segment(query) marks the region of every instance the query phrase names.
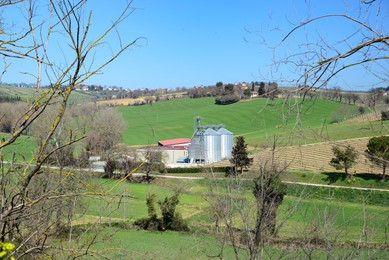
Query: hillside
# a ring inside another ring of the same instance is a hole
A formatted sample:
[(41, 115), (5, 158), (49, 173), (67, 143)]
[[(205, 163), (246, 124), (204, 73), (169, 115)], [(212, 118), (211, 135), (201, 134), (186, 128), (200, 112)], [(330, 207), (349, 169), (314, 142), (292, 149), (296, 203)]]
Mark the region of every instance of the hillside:
[[(342, 170), (339, 171), (332, 167), (329, 163), (333, 155), (331, 148), (335, 146), (345, 147), (346, 145), (350, 145), (355, 148), (359, 155), (357, 162), (349, 171), (352, 174), (361, 174), (359, 173), (367, 174), (371, 173), (378, 174), (382, 174), (382, 168), (371, 163), (365, 156), (366, 145), (371, 137), (360, 137), (362, 138), (343, 139), (345, 140), (318, 142), (319, 143), (281, 147), (276, 148), (275, 159), (280, 166), (286, 165), (291, 170), (297, 170), (302, 171), (306, 170), (310, 171), (331, 172), (345, 172)], [(263, 162), (270, 160), (271, 152), (270, 148), (259, 149), (251, 150), (251, 154), (250, 156), (254, 158), (252, 169), (256, 169)], [(229, 160), (219, 162), (212, 164), (215, 166), (225, 166), (230, 165)]]
[[(19, 97), (21, 101), (26, 101), (28, 97), (30, 100), (34, 97), (36, 92), (35, 88), (31, 88), (31, 87), (27, 88), (11, 86), (0, 86), (0, 95), (7, 96), (14, 98)], [(86, 93), (81, 92), (73, 91), (70, 97), (70, 103), (91, 102), (94, 98), (94, 96)]]
[(128, 125), (123, 137), (123, 143), (130, 145), (137, 145), (156, 144), (158, 140), (182, 137), (191, 137), (194, 131), (194, 117), (199, 116), (203, 117), (201, 124), (222, 124), (235, 135), (243, 135), (250, 146), (257, 147), (266, 147), (276, 134), (284, 145), (291, 145), (321, 142), (326, 139), (337, 140), (361, 137), (378, 135), (387, 124), (378, 122), (343, 122), (335, 124), (331, 123), (334, 117), (345, 119), (357, 113), (358, 106), (342, 104), (338, 102), (321, 99), (311, 101), (307, 100), (303, 103), (299, 100), (291, 100), (287, 102), (283, 99), (275, 99), (273, 103), (267, 99), (255, 99), (245, 102), (239, 102), (231, 105), (223, 106), (214, 104), (214, 98), (189, 99), (185, 98), (153, 103), (152, 105), (118, 107)]

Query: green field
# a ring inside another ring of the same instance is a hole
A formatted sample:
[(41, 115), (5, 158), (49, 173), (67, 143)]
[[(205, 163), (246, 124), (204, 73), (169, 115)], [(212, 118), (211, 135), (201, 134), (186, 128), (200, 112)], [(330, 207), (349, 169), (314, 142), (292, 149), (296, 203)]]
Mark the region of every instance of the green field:
[[(137, 184), (126, 181), (114, 180), (93, 176), (85, 184), (91, 189), (85, 192), (99, 192), (105, 196), (82, 196), (83, 207), (77, 208), (76, 216), (72, 223), (74, 229), (100, 231), (99, 241), (90, 248), (97, 254), (110, 258), (129, 259), (170, 259), (189, 258), (204, 259), (220, 254), (221, 244), (219, 238), (213, 234), (215, 224), (210, 211), (209, 181), (205, 180), (158, 179), (151, 184)], [(251, 153), (260, 151), (270, 136), (277, 135), (286, 140), (290, 137), (300, 143), (312, 143), (320, 141), (323, 137), (335, 140), (377, 135), (387, 133), (388, 122), (353, 123), (347, 122), (331, 123), (336, 116), (343, 115), (345, 119), (356, 113), (359, 107), (321, 99), (313, 101), (306, 100), (303, 105), (298, 101), (295, 105), (285, 104), (283, 99), (276, 99), (273, 103), (266, 99), (255, 99), (226, 106), (214, 105), (214, 98), (191, 99), (187, 98), (155, 103), (151, 105), (118, 107), (129, 127), (123, 135), (123, 143), (130, 145), (155, 144), (159, 140), (181, 137), (191, 137), (194, 131), (194, 118), (199, 115), (203, 118), (201, 124), (222, 124), (236, 135), (245, 135), (247, 143), (258, 148)], [(313, 235), (323, 240), (327, 239), (334, 241), (333, 256), (354, 258), (384, 258), (386, 250), (377, 250), (376, 244), (387, 246), (389, 214), (388, 204), (389, 192), (354, 191), (339, 188), (315, 187), (307, 187), (300, 185), (289, 185), (287, 194), (278, 212), (278, 223), (284, 221), (277, 238), (281, 241), (298, 241)], [(146, 196), (152, 193), (157, 195), (157, 201), (173, 194), (175, 190), (181, 190), (180, 203), (177, 209), (188, 223), (192, 231), (188, 233), (174, 232), (151, 232), (135, 229), (131, 224), (137, 219), (147, 216)], [(335, 185), (379, 188), (388, 189), (388, 182), (383, 182), (365, 173), (354, 176), (352, 184), (342, 179), (342, 175), (337, 176), (333, 173), (310, 171), (302, 169), (289, 172), (283, 176), (284, 180), (324, 184), (328, 184), (330, 178), (336, 177)], [(33, 137), (21, 136), (16, 143), (3, 149), (2, 154), (5, 161), (10, 161), (14, 153), (18, 156), (15, 160), (22, 161), (30, 158), (36, 145)], [(278, 247), (266, 247), (264, 252), (265, 258), (286, 257), (292, 259), (306, 258), (306, 253), (300, 247), (285, 248), (284, 244)], [(358, 251), (359, 256), (349, 255), (360, 241), (372, 245), (372, 249), (365, 248)], [(240, 197), (247, 203), (254, 203), (248, 183)], [(324, 248), (316, 248), (312, 256), (316, 259), (326, 258)], [(228, 259), (234, 257), (231, 246), (226, 245), (223, 256)], [(94, 235), (81, 231), (79, 246)], [(246, 172), (243, 177), (249, 179), (255, 176), (255, 170)], [(247, 258), (247, 252), (243, 248), (239, 253), (242, 258)], [(239, 228), (243, 225), (236, 216), (235, 228)], [(220, 179), (219, 186), (224, 184), (226, 179)], [(63, 239), (59, 242), (67, 244), (67, 239)], [(0, 136), (6, 138), (6, 133)]]
[[(32, 157), (33, 152), (35, 152), (36, 146), (36, 141), (35, 137), (22, 135), (12, 144), (6, 147), (1, 151), (1, 155), (4, 161), (12, 161), (14, 157), (16, 162), (28, 162)], [(10, 134), (0, 133), (0, 139), (3, 138), (7, 138)]]
[[(204, 259), (208, 256), (220, 254), (221, 244), (217, 236), (207, 233), (213, 230), (214, 223), (209, 212), (208, 181), (180, 180), (171, 180), (158, 181), (154, 184), (136, 184), (123, 181), (97, 178), (93, 178), (94, 189), (108, 192), (105, 199), (97, 198), (90, 198), (83, 201), (87, 206), (86, 215), (75, 221), (80, 224), (84, 219), (84, 224), (99, 221), (105, 222), (109, 220), (111, 224), (100, 224), (103, 237), (112, 236), (108, 242), (94, 244), (92, 248), (104, 255), (109, 257), (171, 259), (189, 257)], [(338, 201), (334, 196), (330, 199), (316, 199), (305, 195), (301, 197), (287, 196), (279, 210), (278, 221), (285, 221), (281, 228), (277, 239), (283, 241), (298, 240), (311, 235), (311, 227), (318, 226), (319, 230), (317, 234), (322, 240), (326, 235), (331, 240), (348, 246), (333, 249), (335, 255), (347, 254), (352, 251), (352, 245), (356, 243), (361, 239), (368, 243), (384, 243), (387, 239), (386, 227), (389, 220), (388, 207), (382, 206), (364, 205), (360, 203)], [(188, 222), (193, 232), (188, 233), (174, 232), (150, 232), (131, 228), (131, 224), (134, 220), (147, 215), (147, 208), (145, 202), (147, 194), (153, 193), (157, 194), (157, 200), (161, 200), (166, 196), (170, 196), (177, 188), (181, 190), (180, 202), (178, 210)], [(286, 249), (282, 246), (266, 248), (266, 253), (277, 257), (286, 253), (293, 257), (304, 256), (303, 251), (297, 248)], [(379, 250), (370, 250), (379, 260), (385, 255), (385, 251)], [(224, 253), (227, 258), (234, 257), (231, 247), (227, 246)], [(324, 249), (317, 248), (314, 254), (318, 259), (323, 257)], [(244, 194), (248, 203), (252, 195), (248, 189)], [(240, 253), (243, 258), (248, 256), (243, 248)], [(360, 249), (359, 254), (363, 255), (367, 249)], [(325, 225), (329, 225), (328, 233), (325, 235)], [(119, 194), (128, 197), (110, 197)], [(238, 220), (235, 225), (241, 225)]]
[[(88, 206), (85, 218), (94, 219), (90, 216), (101, 217), (110, 217), (115, 221), (132, 223), (136, 219), (147, 216), (147, 208), (145, 203), (147, 195), (152, 193), (156, 194), (158, 200), (162, 200), (166, 196), (171, 196), (177, 188), (181, 190), (180, 203), (178, 209), (184, 218), (188, 220), (193, 229), (200, 229), (205, 226), (212, 226), (213, 222), (208, 210), (208, 181), (182, 180), (164, 181), (153, 184), (135, 184), (124, 181), (101, 179), (92, 179), (98, 190), (110, 191), (106, 195), (122, 195), (131, 196), (131, 198), (116, 198), (107, 196), (106, 201), (97, 200), (92, 198), (86, 199), (85, 202)], [(388, 222), (388, 208), (384, 206), (367, 205), (363, 205), (356, 200), (353, 202), (346, 202), (342, 201), (328, 191), (318, 188), (315, 191), (320, 193), (323, 200), (315, 198), (310, 194), (301, 192), (302, 197), (299, 199), (299, 194), (287, 196), (282, 205), (279, 215), (280, 219), (287, 218), (280, 236), (285, 238), (297, 236), (298, 234), (292, 230), (297, 226), (303, 227), (305, 224), (316, 220), (320, 222), (320, 215), (326, 211), (334, 213), (333, 226), (343, 230), (342, 235), (339, 239), (342, 241), (358, 241), (363, 225), (365, 212), (369, 217), (368, 227), (376, 231), (371, 234), (371, 240), (375, 242), (384, 241), (385, 237), (385, 230), (381, 228), (381, 224)], [(252, 196), (249, 189), (244, 193), (249, 203)], [(290, 208), (294, 208), (292, 216), (287, 216), (290, 212)], [(118, 209), (116, 202), (121, 201), (120, 207)], [(201, 227), (197, 225), (201, 223)]]
[(214, 104), (214, 98), (190, 99), (186, 98), (154, 103), (150, 105), (138, 106), (122, 106), (117, 108), (122, 114), (129, 127), (123, 135), (123, 142), (130, 145), (155, 144), (159, 140), (183, 137), (191, 138), (194, 132), (195, 116), (203, 117), (202, 124), (222, 124), (235, 135), (244, 135), (249, 145), (261, 145), (267, 143), (269, 137), (276, 135), (283, 136), (285, 141), (292, 137), (298, 139), (305, 138), (307, 143), (317, 142), (317, 134), (337, 140), (340, 139), (375, 135), (383, 131), (383, 125), (379, 122), (371, 123), (354, 123), (351, 128), (349, 124), (330, 124), (334, 117), (344, 116), (346, 118), (357, 113), (358, 106), (342, 104), (338, 102), (321, 99), (311, 101), (306, 99), (302, 105), (301, 100), (291, 100), (292, 104), (286, 103), (285, 99), (275, 99), (273, 104), (267, 99), (255, 99), (224, 106)]
[[(14, 98), (19, 97), (24, 103), (27, 99), (32, 100), (33, 100), (35, 95), (36, 95), (36, 89), (30, 87), (26, 88), (10, 86), (0, 86), (0, 95), (8, 96)], [(94, 96), (87, 93), (77, 92), (79, 91), (73, 91), (70, 96), (69, 102), (70, 104), (75, 103), (87, 102), (91, 102)]]

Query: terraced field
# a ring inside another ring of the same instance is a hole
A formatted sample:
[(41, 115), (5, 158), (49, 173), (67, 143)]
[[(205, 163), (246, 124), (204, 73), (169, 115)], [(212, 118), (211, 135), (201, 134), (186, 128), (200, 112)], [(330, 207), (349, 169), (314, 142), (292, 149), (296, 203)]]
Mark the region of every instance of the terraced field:
[[(370, 163), (370, 161), (365, 157), (364, 152), (366, 150), (366, 146), (370, 137), (366, 137), (362, 138), (358, 138), (336, 141), (332, 141), (296, 146), (291, 146), (278, 149), (275, 154), (275, 158), (280, 164), (287, 165), (289, 169), (304, 170), (310, 170), (330, 172), (336, 172), (336, 169), (328, 164), (333, 156), (331, 149), (333, 145), (343, 146), (350, 145), (356, 149), (359, 153), (359, 157), (357, 163), (350, 169), (350, 173), (374, 173), (381, 174), (382, 169)], [(259, 165), (259, 163), (271, 155), (270, 149), (262, 149), (254, 153), (254, 165)]]

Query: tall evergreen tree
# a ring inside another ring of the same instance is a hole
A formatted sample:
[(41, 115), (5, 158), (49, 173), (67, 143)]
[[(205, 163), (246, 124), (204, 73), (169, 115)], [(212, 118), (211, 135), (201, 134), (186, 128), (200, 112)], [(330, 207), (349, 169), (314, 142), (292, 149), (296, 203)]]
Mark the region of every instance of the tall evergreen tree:
[(265, 93), (265, 84), (264, 82), (260, 82), (259, 84), (258, 93), (259, 96), (263, 96)]
[(232, 150), (232, 157), (230, 160), (231, 164), (235, 167), (234, 168), (235, 173), (242, 173), (243, 169), (247, 168), (252, 165), (253, 159), (248, 157), (247, 146), (247, 144), (246, 144), (243, 136), (238, 136), (236, 140), (236, 144), (234, 146)]

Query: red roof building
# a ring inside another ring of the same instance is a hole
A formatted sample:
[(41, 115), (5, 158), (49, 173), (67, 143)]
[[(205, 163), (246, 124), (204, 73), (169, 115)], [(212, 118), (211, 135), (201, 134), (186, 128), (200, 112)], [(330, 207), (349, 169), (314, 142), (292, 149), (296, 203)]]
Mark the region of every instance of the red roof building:
[(172, 148), (187, 148), (189, 145), (191, 141), (191, 139), (189, 138), (175, 138), (177, 139), (162, 140), (158, 142), (158, 146), (160, 146)]

